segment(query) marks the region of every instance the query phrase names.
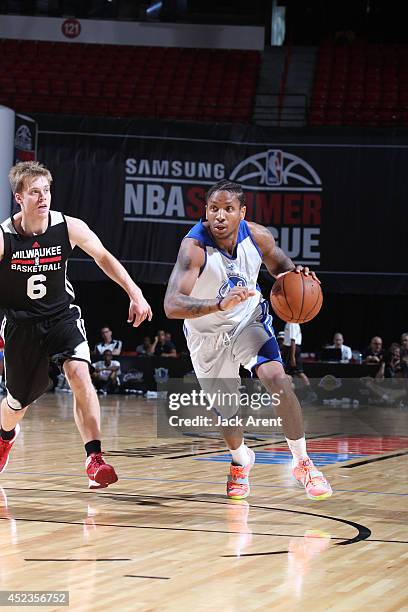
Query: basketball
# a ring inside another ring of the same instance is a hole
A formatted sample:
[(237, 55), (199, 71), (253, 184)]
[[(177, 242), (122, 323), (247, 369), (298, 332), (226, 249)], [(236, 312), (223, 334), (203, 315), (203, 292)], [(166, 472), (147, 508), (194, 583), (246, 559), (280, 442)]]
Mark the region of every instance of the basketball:
[(277, 316), (286, 322), (303, 324), (311, 320), (317, 315), (321, 308), (323, 301), (323, 296), (320, 284), (310, 276), (306, 276), (303, 274), (292, 271), (282, 275), (274, 284), (271, 291), (270, 299), (272, 307)]

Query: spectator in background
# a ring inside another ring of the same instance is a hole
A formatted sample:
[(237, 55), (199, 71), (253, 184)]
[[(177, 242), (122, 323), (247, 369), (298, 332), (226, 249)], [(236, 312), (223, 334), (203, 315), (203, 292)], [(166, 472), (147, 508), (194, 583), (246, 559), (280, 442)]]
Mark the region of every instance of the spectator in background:
[(136, 347), (136, 352), (141, 355), (152, 355), (152, 343), (150, 337), (146, 336), (143, 338), (143, 342)]
[(112, 350), (105, 350), (103, 354), (103, 360), (96, 362), (92, 364), (95, 370), (92, 377), (95, 388), (102, 394), (112, 393), (119, 388), (120, 362), (112, 359)]
[(283, 353), (283, 345), (285, 336), (285, 332), (283, 331), (279, 331), (281, 332), (278, 332), (277, 336), (276, 336), (279, 347), (281, 354)]
[(171, 341), (166, 341), (166, 335), (164, 330), (159, 330), (156, 336), (152, 345), (152, 353), (156, 356), (177, 358), (177, 354), (175, 346)]
[(401, 359), (402, 359), (408, 363), (408, 333), (403, 333), (401, 336)]
[(408, 368), (406, 363), (401, 358), (401, 346), (394, 341), (384, 355), (384, 360), (381, 364), (379, 371), (376, 378), (406, 378), (408, 375)]
[(334, 334), (333, 340), (333, 344), (329, 348), (341, 349), (342, 353), (341, 354), (341, 360), (343, 363), (347, 363), (351, 360), (352, 356), (352, 349), (348, 346), (344, 345), (343, 335), (338, 332)]
[(110, 350), (114, 356), (120, 355), (122, 348), (122, 341), (113, 339), (111, 330), (108, 326), (104, 326), (101, 330), (101, 334), (102, 342), (96, 344), (94, 350), (94, 354), (98, 357), (102, 357), (106, 350)]
[(177, 353), (177, 348), (172, 340), (172, 334), (170, 332), (166, 331), (165, 334), (165, 339), (166, 343), (172, 343)]
[(384, 360), (383, 343), (381, 337), (376, 336), (371, 339), (370, 345), (363, 351), (362, 355), (364, 363), (368, 364), (372, 363), (376, 363), (376, 364), (380, 363)]
[(303, 383), (307, 393), (303, 399), (303, 403), (314, 401), (318, 397), (315, 393), (311, 391), (310, 382), (303, 370), (301, 355), (301, 351), (302, 335), (300, 325), (293, 323), (286, 323), (284, 330), (283, 348), (282, 355), (286, 374), (291, 376), (300, 378)]
[(407, 376), (407, 370), (405, 362), (401, 358), (401, 346), (397, 343), (392, 343), (390, 347), (386, 353), (384, 357), (385, 367), (385, 378), (403, 378)]

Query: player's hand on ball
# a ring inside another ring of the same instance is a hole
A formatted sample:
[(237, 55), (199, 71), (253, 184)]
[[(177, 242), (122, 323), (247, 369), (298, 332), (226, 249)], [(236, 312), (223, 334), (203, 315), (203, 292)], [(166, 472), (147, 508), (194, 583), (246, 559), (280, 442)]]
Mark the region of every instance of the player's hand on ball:
[(230, 309), (234, 307), (240, 303), (246, 300), (250, 297), (255, 295), (257, 293), (254, 291), (249, 291), (247, 287), (233, 287), (229, 292), (219, 303), (219, 307), (222, 311)]
[(315, 280), (321, 284), (320, 280), (319, 280), (314, 271), (310, 271), (309, 267), (304, 267), (301, 265), (297, 265), (295, 269), (295, 272), (298, 273), (302, 273), (306, 276), (310, 276), (309, 275)]
[(151, 322), (152, 316), (152, 311), (150, 306), (143, 296), (142, 294), (130, 300), (128, 323), (132, 323), (133, 327), (138, 327), (143, 321), (147, 319)]

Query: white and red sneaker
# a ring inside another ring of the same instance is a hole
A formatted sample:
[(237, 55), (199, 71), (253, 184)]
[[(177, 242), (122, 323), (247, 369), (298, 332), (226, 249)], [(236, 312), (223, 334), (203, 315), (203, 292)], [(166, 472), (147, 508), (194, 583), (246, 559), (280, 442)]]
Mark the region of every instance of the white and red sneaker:
[(292, 472), (299, 485), (303, 486), (309, 499), (316, 500), (322, 500), (332, 496), (332, 490), (330, 485), (323, 475), (314, 465), (311, 459), (300, 460), (293, 468)]
[(10, 440), (3, 440), (0, 436), (0, 474), (6, 469), (9, 459), (9, 454), (14, 443), (20, 431), (20, 427), (19, 424), (16, 424), (14, 437)]
[(112, 465), (106, 464), (102, 457), (102, 453), (93, 453), (86, 459), (85, 466), (89, 481), (89, 488), (94, 489), (105, 488), (114, 483), (119, 479)]

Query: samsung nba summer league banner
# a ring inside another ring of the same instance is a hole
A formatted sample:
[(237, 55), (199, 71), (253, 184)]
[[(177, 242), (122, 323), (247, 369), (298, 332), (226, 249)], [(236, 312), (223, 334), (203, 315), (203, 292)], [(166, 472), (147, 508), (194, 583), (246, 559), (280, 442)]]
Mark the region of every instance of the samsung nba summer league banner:
[[(180, 242), (189, 229), (204, 216), (204, 194), (212, 184), (224, 178), (241, 182), (247, 193), (247, 219), (266, 225), (285, 252), (297, 263), (310, 266), (317, 270), (330, 290), (342, 292), (400, 293), (408, 290), (404, 241), (407, 193), (404, 177), (408, 166), (407, 140), (386, 131), (358, 133), (347, 131), (277, 130), (255, 127), (160, 123), (147, 121), (65, 120), (41, 119), (39, 139), (39, 159), (50, 167), (54, 175), (54, 208), (85, 219), (138, 281), (166, 283), (175, 260)], [(96, 278), (98, 270), (79, 252), (70, 272), (74, 279)]]

